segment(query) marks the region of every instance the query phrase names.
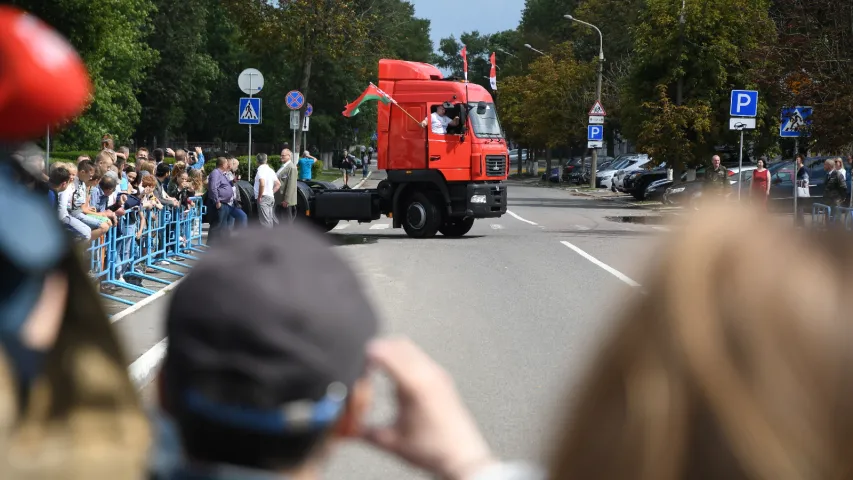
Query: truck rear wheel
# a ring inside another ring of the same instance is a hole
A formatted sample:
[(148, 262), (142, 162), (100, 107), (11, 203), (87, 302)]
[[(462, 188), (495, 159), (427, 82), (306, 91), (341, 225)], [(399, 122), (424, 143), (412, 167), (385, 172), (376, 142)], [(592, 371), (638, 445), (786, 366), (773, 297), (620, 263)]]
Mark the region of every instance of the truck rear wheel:
[(438, 230), (446, 237), (461, 237), (468, 233), (474, 224), (474, 218), (470, 217), (460, 219), (458, 218), (445, 220)]
[(406, 204), (403, 225), (404, 229), (409, 237), (416, 238), (431, 238), (435, 236), (441, 223), (441, 214), (435, 202), (426, 194), (422, 192), (416, 192), (409, 197)]

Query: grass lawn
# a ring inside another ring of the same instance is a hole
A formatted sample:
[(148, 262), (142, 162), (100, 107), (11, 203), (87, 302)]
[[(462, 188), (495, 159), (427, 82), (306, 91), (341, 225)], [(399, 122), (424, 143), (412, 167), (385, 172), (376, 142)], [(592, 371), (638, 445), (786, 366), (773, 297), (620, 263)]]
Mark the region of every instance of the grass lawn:
[(339, 170), (325, 170), (319, 174), (314, 180), (321, 181), (326, 181), (331, 182), (339, 178), (342, 176)]

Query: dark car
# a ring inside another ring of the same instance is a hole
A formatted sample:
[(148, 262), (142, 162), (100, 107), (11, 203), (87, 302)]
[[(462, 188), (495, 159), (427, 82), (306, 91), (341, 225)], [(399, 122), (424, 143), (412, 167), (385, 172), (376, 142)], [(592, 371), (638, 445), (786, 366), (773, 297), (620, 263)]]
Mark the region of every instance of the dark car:
[(631, 173), (623, 182), (623, 191), (631, 194), (636, 200), (646, 200), (646, 190), (649, 185), (657, 180), (666, 179), (668, 174), (666, 164), (654, 168)]
[[(773, 163), (769, 168), (771, 176), (771, 183), (769, 208), (773, 211), (789, 211), (793, 209), (794, 185), (791, 178), (795, 176), (795, 163), (791, 161)], [(823, 167), (825, 160), (839, 158), (835, 156), (806, 157), (804, 164), (808, 170), (809, 178), (809, 198), (799, 200), (803, 207), (810, 208), (813, 202), (820, 202), (824, 194), (827, 174)], [(851, 164), (844, 158), (844, 165), (846, 172), (846, 178), (850, 180), (851, 170)], [(744, 187), (749, 186), (745, 182)], [(849, 182), (847, 182), (849, 190)]]
[[(581, 158), (577, 158), (567, 161), (563, 168), (562, 179), (565, 182), (569, 182), (574, 178), (578, 178), (580, 173), (583, 168), (585, 163), (585, 159)], [(575, 177), (575, 173), (577, 173), (578, 177)]]

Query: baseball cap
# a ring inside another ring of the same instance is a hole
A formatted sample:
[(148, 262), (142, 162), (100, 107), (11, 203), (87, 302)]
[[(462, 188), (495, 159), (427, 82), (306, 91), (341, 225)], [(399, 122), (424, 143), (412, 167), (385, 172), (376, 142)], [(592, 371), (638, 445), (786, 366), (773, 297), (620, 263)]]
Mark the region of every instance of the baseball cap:
[(366, 373), (366, 345), (377, 332), (378, 321), (354, 273), (330, 247), (327, 239), (309, 227), (296, 224), (282, 229), (261, 229), (251, 227), (211, 248), (174, 291), (166, 323), (168, 345), (163, 370), (166, 402), (171, 408), (234, 429), (272, 435), (323, 431), (339, 418), (353, 384)]
[(58, 125), (78, 115), (89, 102), (92, 86), (84, 65), (79, 56), (65, 39), (39, 19), (14, 7), (0, 6), (0, 56), (3, 60), (3, 68), (0, 77), (0, 139), (8, 141), (20, 141), (43, 135), (46, 127)]

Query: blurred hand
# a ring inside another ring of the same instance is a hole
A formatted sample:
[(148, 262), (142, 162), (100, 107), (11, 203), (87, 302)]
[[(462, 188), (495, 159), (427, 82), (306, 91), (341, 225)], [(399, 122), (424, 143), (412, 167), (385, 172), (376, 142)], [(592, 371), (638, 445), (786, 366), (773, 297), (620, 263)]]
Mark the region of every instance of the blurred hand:
[(196, 146), (195, 149), (194, 149), (197, 154), (201, 154), (202, 152), (202, 148), (198, 146)]
[(398, 408), (398, 417), (392, 425), (363, 431), (363, 438), (380, 449), (395, 455), (414, 465), (446, 479), (459, 480), (468, 478), (479, 470), (497, 463), (470, 414), (464, 406), (448, 373), (408, 339), (387, 339), (374, 342), (369, 348), (368, 355), (373, 365), (388, 374), (396, 384)]
[(175, 155), (175, 153), (173, 149), (169, 148), (167, 148), (165, 152), (167, 156), (174, 157)]
[(126, 212), (124, 208), (122, 207), (116, 211), (116, 215), (119, 216), (121, 216), (125, 215)]

